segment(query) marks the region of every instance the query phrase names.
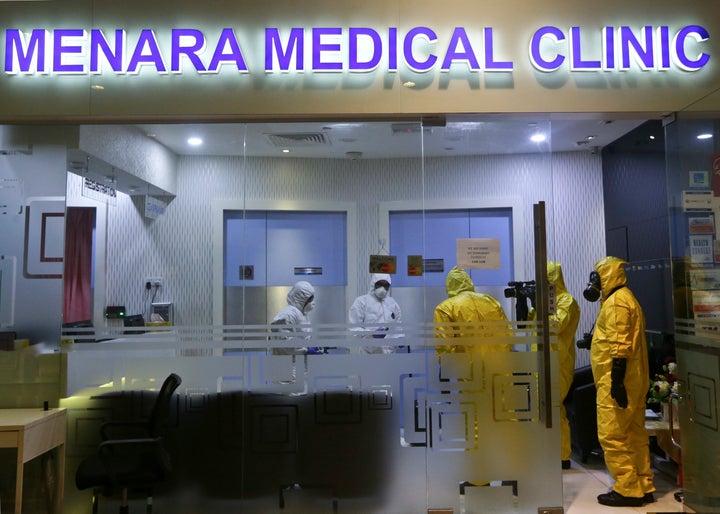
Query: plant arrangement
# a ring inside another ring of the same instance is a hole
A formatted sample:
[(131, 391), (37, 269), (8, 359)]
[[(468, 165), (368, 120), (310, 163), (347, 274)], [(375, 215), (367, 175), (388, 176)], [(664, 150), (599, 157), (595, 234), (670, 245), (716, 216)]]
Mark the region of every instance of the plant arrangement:
[(666, 358), (662, 374), (656, 374), (650, 386), (648, 402), (653, 403), (657, 402), (664, 403), (668, 402), (673, 394), (677, 395), (677, 379), (676, 375), (677, 369), (677, 364), (672, 356)]

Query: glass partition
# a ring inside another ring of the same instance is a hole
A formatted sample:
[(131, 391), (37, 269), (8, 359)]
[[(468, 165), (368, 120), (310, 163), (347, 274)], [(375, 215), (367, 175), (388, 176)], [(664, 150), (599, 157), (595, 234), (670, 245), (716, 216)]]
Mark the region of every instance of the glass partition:
[[(156, 494), (155, 503), (180, 512), (188, 501), (206, 510), (264, 512), (283, 507), (287, 512), (423, 512), (441, 508), (461, 512), (561, 512), (562, 506), (559, 423), (561, 393), (555, 326), (532, 314), (553, 305), (536, 299), (533, 288), (546, 292), (545, 260), (562, 261), (568, 289), (579, 298), (588, 268), (603, 252), (601, 237), (578, 248), (576, 234), (601, 213), (588, 212), (577, 198), (593, 198), (588, 182), (572, 180), (572, 171), (597, 176), (600, 162), (576, 152), (551, 153), (551, 123), (542, 120), (457, 117), (442, 125), (408, 121), (74, 127), (78, 142), (67, 146), (66, 231), (62, 351), (65, 364), (60, 404), (69, 409), (68, 477), (98, 441), (97, 426), (107, 419), (143, 414), (152, 393), (171, 371), (182, 376), (167, 440), (177, 464), (172, 479)], [(447, 276), (455, 265), (467, 270), (472, 290), (497, 299), (500, 320), (443, 318), (436, 309), (448, 299)], [(91, 493), (66, 487), (67, 507), (81, 513)], [(389, 282), (389, 299), (380, 304), (376, 290), (379, 277)], [(184, 147), (188, 136), (204, 139), (204, 146)]]
[(718, 119), (681, 116), (678, 120), (666, 126), (667, 154), (667, 175), (671, 238), (674, 314), (676, 338), (677, 385), (670, 398), (670, 429), (673, 449), (682, 459), (682, 482), (685, 504), (696, 512), (720, 512), (720, 464), (717, 458), (720, 447), (718, 415), (720, 392), (720, 301), (719, 265), (720, 261), (720, 244), (716, 229), (718, 207), (720, 158)]

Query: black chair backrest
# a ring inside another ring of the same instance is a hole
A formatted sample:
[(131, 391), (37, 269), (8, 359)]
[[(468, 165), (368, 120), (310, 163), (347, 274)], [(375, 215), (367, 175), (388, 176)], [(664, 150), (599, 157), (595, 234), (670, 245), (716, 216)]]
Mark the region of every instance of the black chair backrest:
[(162, 385), (152, 409), (149, 420), (149, 429), (151, 437), (158, 437), (162, 433), (164, 426), (168, 420), (170, 413), (171, 400), (175, 391), (183, 381), (176, 373), (171, 373), (165, 380)]

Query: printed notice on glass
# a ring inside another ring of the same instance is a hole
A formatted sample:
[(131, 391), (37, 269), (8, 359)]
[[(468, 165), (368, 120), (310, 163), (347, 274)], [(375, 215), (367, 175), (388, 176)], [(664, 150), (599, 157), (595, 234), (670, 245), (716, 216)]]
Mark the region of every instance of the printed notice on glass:
[(712, 236), (707, 235), (692, 235), (689, 236), (691, 264), (699, 264), (712, 263), (714, 257)]
[(708, 190), (684, 190), (682, 193), (682, 203), (684, 212), (695, 212), (712, 211), (712, 202), (713, 192)]
[[(696, 290), (692, 292), (693, 311), (696, 322), (696, 330), (709, 331), (718, 331), (718, 321), (720, 321), (720, 292), (715, 291)], [(705, 321), (709, 323), (702, 323)]]
[(465, 269), (500, 269), (500, 240), (488, 238), (472, 238), (468, 239), (456, 239), (457, 259), (458, 267)]

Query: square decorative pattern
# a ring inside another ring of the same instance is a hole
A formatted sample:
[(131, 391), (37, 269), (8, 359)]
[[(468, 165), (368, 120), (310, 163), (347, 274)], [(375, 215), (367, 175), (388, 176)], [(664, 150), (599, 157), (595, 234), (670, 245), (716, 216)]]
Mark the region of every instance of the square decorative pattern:
[(539, 414), (537, 411), (539, 402), (538, 393), (538, 377), (537, 372), (531, 373), (517, 373), (498, 375), (493, 375), (493, 411), (495, 421), (532, 421), (538, 419)]
[(430, 385), (434, 390), (448, 390), (468, 392), (480, 392), (485, 390), (485, 372), (482, 359), (480, 353), (469, 351), (468, 352), (448, 353), (443, 353), (439, 354), (438, 359), (431, 359), (431, 363), (437, 365), (437, 369), (433, 370), (432, 377), (436, 378), (436, 382)]
[(401, 443), (403, 447), (427, 446), (426, 434), (427, 430), (426, 405), (427, 390), (425, 386), (426, 382), (426, 375), (403, 374), (400, 378), (400, 408), (401, 412), (400, 417)]
[(315, 378), (314, 383), (315, 417), (316, 423), (337, 423), (348, 424), (360, 423), (362, 419), (361, 396), (361, 386), (359, 376), (320, 376)]
[(208, 390), (203, 388), (202, 389), (196, 388), (187, 388), (185, 391), (185, 408), (187, 412), (194, 412), (196, 413), (205, 411), (207, 409), (208, 401)]
[(455, 395), (437, 395), (429, 403), (430, 442), (433, 448), (437, 450), (456, 451), (473, 450), (477, 449), (478, 438), (477, 429), (477, 407), (475, 403), (462, 401)]
[(260, 452), (291, 453), (296, 451), (298, 444), (298, 410), (296, 406), (271, 405), (273, 406), (255, 406), (252, 410), (252, 434), (253, 450)]
[(691, 414), (693, 421), (714, 431), (718, 431), (718, 422), (716, 396), (717, 384), (713, 378), (704, 376), (689, 372), (688, 375), (688, 390), (693, 400), (690, 404), (692, 410)]
[(466, 481), (460, 484), (460, 496), (464, 499), (463, 503), (467, 512), (500, 513), (517, 512), (518, 500), (518, 482), (514, 480), (510, 481), (494, 481), (482, 483), (473, 483)]
[(372, 386), (368, 394), (368, 409), (373, 410), (392, 410), (392, 387), (389, 385), (379, 385), (377, 386)]
[(65, 204), (64, 199), (38, 199), (29, 200), (26, 213), (24, 260), (24, 277), (29, 278), (61, 278), (63, 270)]

